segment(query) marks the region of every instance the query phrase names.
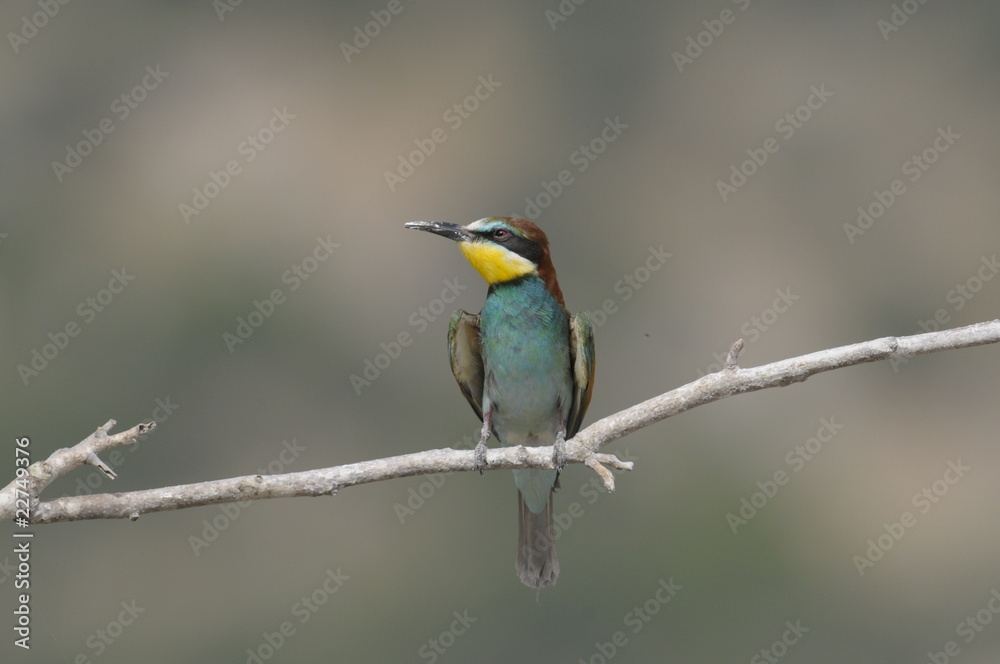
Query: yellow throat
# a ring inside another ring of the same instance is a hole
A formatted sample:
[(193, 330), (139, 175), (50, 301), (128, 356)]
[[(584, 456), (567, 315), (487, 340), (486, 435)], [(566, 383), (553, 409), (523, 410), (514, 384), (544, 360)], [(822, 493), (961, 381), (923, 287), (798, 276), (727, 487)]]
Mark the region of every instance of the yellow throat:
[(536, 272), (536, 266), (529, 260), (515, 253), (491, 243), (479, 242), (460, 242), (459, 245), (462, 252), (471, 265), (480, 273), (487, 283), (491, 285), (508, 281)]

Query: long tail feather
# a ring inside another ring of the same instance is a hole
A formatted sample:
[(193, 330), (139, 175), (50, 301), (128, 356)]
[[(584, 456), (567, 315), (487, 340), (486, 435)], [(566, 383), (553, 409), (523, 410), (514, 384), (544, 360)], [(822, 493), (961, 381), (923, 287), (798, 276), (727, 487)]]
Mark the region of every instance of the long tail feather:
[(551, 493), (543, 510), (537, 514), (530, 511), (525, 503), (523, 496), (518, 491), (519, 525), (519, 540), (516, 567), (520, 580), (529, 587), (539, 589), (554, 585), (558, 577), (559, 565), (555, 547), (555, 536), (553, 520), (553, 502)]

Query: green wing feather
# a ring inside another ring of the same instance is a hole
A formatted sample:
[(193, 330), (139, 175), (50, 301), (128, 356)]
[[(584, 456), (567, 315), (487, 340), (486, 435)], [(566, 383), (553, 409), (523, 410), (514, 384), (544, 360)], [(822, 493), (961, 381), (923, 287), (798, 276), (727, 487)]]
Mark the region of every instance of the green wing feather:
[(479, 314), (473, 315), (459, 309), (451, 317), (448, 334), (448, 343), (452, 372), (463, 394), (479, 418), (483, 420), (482, 402), (484, 379), (484, 367), (481, 353), (479, 324), (480, 318)]
[(593, 326), (586, 313), (580, 313), (570, 318), (570, 340), (571, 368), (573, 380), (573, 399), (567, 422), (567, 439), (573, 438), (579, 430), (592, 397), (595, 371), (595, 360)]

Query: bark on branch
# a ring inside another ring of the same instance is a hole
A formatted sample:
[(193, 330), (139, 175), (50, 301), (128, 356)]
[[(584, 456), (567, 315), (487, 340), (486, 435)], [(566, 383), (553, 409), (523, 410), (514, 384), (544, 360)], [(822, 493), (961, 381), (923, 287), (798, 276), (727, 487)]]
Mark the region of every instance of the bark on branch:
[[(49, 458), (30, 466), (26, 475), (0, 490), (0, 519), (11, 520), (26, 498), (30, 503), (30, 523), (39, 524), (87, 519), (138, 518), (141, 514), (220, 503), (283, 497), (332, 495), (349, 486), (417, 475), (474, 470), (474, 452), (470, 450), (439, 449), (327, 468), (277, 475), (254, 475), (126, 493), (73, 496), (41, 501), (38, 496), (54, 480), (83, 465), (95, 465), (113, 479), (114, 473), (97, 455), (112, 447), (130, 444), (153, 429), (156, 423), (142, 424), (114, 435), (107, 433), (115, 424), (113, 419), (75, 446), (55, 451)], [(633, 464), (598, 452), (603, 445), (652, 424), (695, 407), (736, 394), (800, 382), (817, 373), (852, 365), (1000, 342), (1000, 319), (954, 329), (903, 337), (888, 337), (817, 352), (753, 368), (739, 368), (737, 361), (744, 342), (734, 342), (722, 370), (604, 418), (583, 429), (567, 445), (567, 463), (585, 463), (600, 476), (609, 492), (614, 490), (614, 477), (608, 469), (631, 470)], [(552, 447), (490, 449), (487, 458), (489, 470), (528, 468), (552, 468)]]

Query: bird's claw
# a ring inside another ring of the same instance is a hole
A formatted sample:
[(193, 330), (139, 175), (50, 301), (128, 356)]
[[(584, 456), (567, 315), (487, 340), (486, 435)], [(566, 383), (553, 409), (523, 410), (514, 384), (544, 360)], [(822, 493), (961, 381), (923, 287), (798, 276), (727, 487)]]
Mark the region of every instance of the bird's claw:
[(558, 472), (561, 472), (567, 463), (567, 458), (565, 446), (566, 441), (564, 436), (561, 432), (557, 437), (553, 445), (553, 450), (552, 461), (553, 465)]
[(481, 475), (484, 473), (484, 469), (488, 466), (486, 458), (488, 448), (484, 441), (480, 441), (476, 446), (474, 450), (474, 470), (478, 470)]

